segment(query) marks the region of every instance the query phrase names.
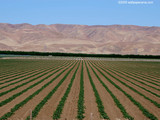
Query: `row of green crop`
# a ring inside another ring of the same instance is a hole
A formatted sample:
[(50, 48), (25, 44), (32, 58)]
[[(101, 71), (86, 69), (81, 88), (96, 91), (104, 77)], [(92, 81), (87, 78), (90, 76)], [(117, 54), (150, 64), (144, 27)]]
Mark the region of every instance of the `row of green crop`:
[[(157, 83), (160, 83), (160, 80), (159, 82), (160, 78), (155, 78), (151, 76), (141, 73), (140, 73), (136, 71), (132, 72), (130, 71), (128, 72), (132, 75), (133, 75), (138, 78), (143, 79), (145, 79), (153, 81)], [(128, 71), (127, 69), (122, 68), (123, 69), (121, 70), (122, 69), (120, 68), (118, 68), (121, 72), (123, 70), (124, 71)], [(124, 73), (125, 73), (126, 72), (124, 72)]]
[[(54, 72), (46, 77), (35, 83), (23, 90), (19, 92), (4, 100), (0, 102), (0, 106), (2, 106), (8, 103), (17, 97), (26, 92), (30, 89), (41, 83), (56, 73), (65, 68), (63, 68), (62, 66), (62, 68), (58, 68), (58, 71), (57, 69), (56, 71), (57, 67), (56, 69), (55, 67), (55, 72)], [(40, 74), (40, 77), (37, 77), (40, 78), (41, 76)], [(36, 78), (34, 78), (34, 79), (38, 79)], [(72, 65), (72, 64), (71, 63), (71, 65)]]
[[(101, 70), (105, 71), (103, 68), (99, 67), (98, 68), (94, 65), (92, 64), (94, 68), (98, 70), (107, 80), (119, 90), (128, 98), (129, 98), (130, 101), (139, 108), (146, 117), (152, 120), (158, 120), (158, 118), (152, 114), (145, 108), (137, 101), (130, 95), (127, 93), (121, 88), (106, 76)], [(97, 69), (99, 68), (102, 70)]]
[[(112, 69), (111, 70), (107, 68), (107, 70), (111, 72), (124, 79), (122, 79), (131, 83), (134, 85), (156, 96), (156, 97), (160, 97), (160, 95), (157, 94), (137, 84), (136, 84), (135, 83), (121, 76), (121, 75), (119, 75), (120, 73), (117, 71), (116, 70), (112, 70)], [(115, 73), (118, 72), (119, 74)], [(116, 71), (116, 72), (115, 71)]]
[[(153, 79), (157, 79), (157, 78), (153, 78), (152, 76), (148, 76), (141, 73), (139, 73), (137, 71), (131, 72), (131, 70), (130, 69), (128, 74), (128, 69), (122, 68), (120, 65), (119, 66), (116, 66), (116, 70), (123, 71), (124, 73), (127, 73), (127, 74), (134, 76), (135, 77), (143, 80), (143, 79), (149, 82), (149, 83), (153, 83), (154, 85), (158, 85), (155, 83), (154, 82), (160, 83), (159, 78), (158, 81), (157, 80), (153, 80)], [(115, 70), (114, 68), (111, 68)], [(104, 63), (103, 63), (104, 64)], [(126, 72), (125, 71), (126, 71)], [(146, 76), (147, 76), (147, 77)], [(147, 80), (146, 79), (147, 79)], [(149, 81), (148, 81), (149, 80)], [(154, 82), (153, 81), (154, 81)]]
[[(0, 77), (1, 78), (0, 81), (1, 81), (12, 78), (18, 76), (25, 74), (23, 73), (33, 72), (33, 70), (41, 69), (42, 66), (44, 67), (42, 68), (47, 68), (52, 66), (45, 64), (45, 66), (42, 65), (43, 64), (34, 65), (34, 63), (32, 64), (27, 64), (25, 67), (24, 65), (22, 71), (20, 68), (20, 70), (16, 68), (19, 68), (20, 65), (18, 64), (17, 63), (18, 67), (15, 66), (14, 68), (12, 65), (12, 63), (8, 63), (9, 66), (10, 64), (10, 68), (8, 68), (9, 70), (5, 75), (1, 76)], [(58, 62), (55, 63), (58, 64), (63, 63), (61, 62), (58, 61)], [(0, 66), (4, 69), (4, 67), (5, 65)], [(4, 70), (3, 73), (1, 71), (1, 75), (4, 74)], [(29, 70), (28, 68), (29, 66)]]
[(84, 101), (84, 82), (83, 78), (84, 80), (83, 71), (83, 60), (82, 63), (81, 71), (80, 80), (80, 89), (78, 103), (78, 107), (77, 105), (78, 109), (77, 114), (77, 118), (80, 120), (84, 119), (85, 116), (83, 114), (85, 113), (84, 108), (85, 110)]
[[(41, 68), (40, 64), (39, 66), (34, 67), (36, 66), (30, 66), (30, 69), (28, 69), (24, 68), (27, 70), (16, 70), (16, 67), (13, 68), (15, 69), (11, 69), (12, 70), (8, 72), (5, 76), (1, 76), (0, 79), (1, 77), (0, 81), (1, 81), (12, 78), (18, 76), (19, 78), (19, 76), (24, 74), (25, 72), (25, 74), (30, 72), (34, 72), (32, 71), (35, 70), (36, 68), (36, 70)], [(12, 67), (11, 65), (13, 64), (8, 64)], [(5, 66), (0, 66), (3, 67)], [(7, 68), (9, 69), (11, 68)], [(24, 67), (25, 67), (25, 66), (24, 65)]]
[[(155, 74), (155, 72), (158, 72), (158, 69), (155, 69), (160, 67), (156, 64), (154, 63), (156, 62), (151, 62), (151, 64), (147, 63), (147, 66), (153, 66), (155, 67), (145, 68), (147, 67), (144, 68), (143, 66), (143, 69), (141, 68), (137, 70), (136, 68), (136, 72), (138, 72), (138, 73), (143, 75), (144, 76), (150, 77), (154, 79), (157, 79), (159, 82), (160, 79), (158, 74)], [(146, 72), (146, 69), (150, 69), (150, 68), (152, 69), (148, 71), (150, 72)], [(158, 63), (159, 65), (159, 62)], [(146, 63), (145, 62), (145, 64), (146, 64)], [(154, 64), (155, 64), (156, 65), (154, 65)], [(135, 70), (134, 71), (135, 73)]]
[[(64, 81), (70, 73), (75, 67), (77, 64), (75, 64), (66, 74), (60, 81), (51, 91), (52, 92), (49, 92), (45, 98), (36, 106), (32, 112), (32, 118), (34, 119), (38, 114), (41, 109), (45, 104), (46, 102), (47, 104), (47, 102), (53, 95)], [(30, 116), (28, 116), (26, 120), (30, 120)]]
[[(36, 75), (38, 75), (39, 71), (38, 74), (37, 71), (35, 71), (31, 73), (30, 71), (28, 74), (26, 74), (22, 75), (24, 76), (19, 76), (9, 80), (3, 81), (5, 82), (0, 83), (0, 85), (7, 83), (12, 82), (18, 79), (25, 77), (29, 75), (33, 74), (32, 76), (31, 77), (35, 76)], [(40, 74), (41, 73), (43, 72), (41, 71), (47, 71), (47, 69), (45, 70), (41, 70)], [(48, 70), (49, 70), (53, 68), (49, 68)], [(34, 73), (36, 73), (36, 74), (34, 75)], [(29, 77), (30, 79), (30, 75)], [(25, 79), (26, 78), (24, 78), (24, 79)]]
[[(0, 83), (0, 85), (12, 81), (12, 80), (15, 80), (37, 72), (38, 70), (41, 69), (41, 67), (38, 68), (35, 68), (36, 70), (33, 71), (33, 70), (28, 70), (28, 71), (25, 71), (15, 75), (14, 75), (13, 76), (10, 74), (7, 75), (9, 77), (1, 79), (0, 81), (5, 81)], [(47, 68), (48, 69), (50, 68), (51, 69), (52, 67)], [(11, 77), (12, 79), (10, 79)], [(8, 80), (9, 78), (10, 80)], [(46, 69), (46, 68), (43, 68)], [(8, 81), (7, 80), (8, 80)]]
[[(25, 71), (33, 71), (31, 70), (26, 69), (24, 70), (25, 69), (21, 70), (21, 68), (19, 71), (18, 67), (13, 67), (11, 63), (7, 64), (11, 66), (7, 68), (5, 68), (5, 65), (2, 65), (1, 67), (2, 69), (3, 67), (3, 71), (0, 71), (1, 73), (1, 77), (0, 75), (1, 80), (0, 81), (4, 80), (3, 79), (7, 79), (11, 77), (7, 75), (12, 75), (14, 76), (12, 77), (17, 76), (21, 74), (25, 73)], [(8, 69), (8, 71), (5, 71), (4, 69)], [(25, 66), (24, 65), (24, 67), (25, 67)], [(33, 68), (33, 67), (32, 66), (32, 68)], [(6, 77), (7, 77), (8, 78), (6, 78)]]
[[(146, 80), (146, 77), (141, 75), (137, 75), (136, 73), (131, 73), (130, 70), (128, 74), (128, 69), (126, 73), (126, 70), (123, 69), (123, 74), (125, 73), (126, 74), (130, 76), (130, 77), (133, 76), (132, 78), (135, 77), (133, 78), (137, 78), (144, 81), (152, 84), (158, 86), (160, 86), (160, 85), (156, 84), (159, 83), (160, 83), (160, 81), (151, 80), (150, 82), (150, 80)], [(153, 83), (155, 82), (157, 82), (158, 83)], [(121, 69), (120, 72), (121, 71), (122, 71)], [(112, 67), (112, 69), (113, 69), (113, 68)], [(117, 69), (118, 69), (118, 68), (117, 67)], [(115, 70), (115, 69), (114, 68), (114, 70)], [(116, 71), (117, 71), (117, 70), (116, 69)], [(140, 76), (141, 76), (141, 77), (140, 78)], [(121, 73), (122, 73), (122, 72), (121, 72)], [(153, 81), (154, 81), (154, 82), (153, 82)]]
[[(15, 82), (13, 82), (4, 86), (0, 87), (0, 91), (2, 89), (10, 86), (10, 85), (13, 85), (18, 83), (22, 81), (23, 81), (33, 77), (40, 74), (48, 71), (49, 72), (50, 70), (53, 70), (53, 68), (61, 67), (57, 65), (57, 66), (52, 66), (52, 68), (48, 68), (48, 69), (43, 69), (39, 71), (38, 72), (36, 71), (36, 72), (33, 72), (33, 75), (31, 73), (27, 75), (30, 75), (31, 76), (26, 77)], [(25, 76), (22, 76), (17, 78), (12, 79), (11, 81), (17, 80), (15, 80)], [(36, 73), (35, 75), (34, 73)], [(64, 63), (65, 64), (65, 63)], [(31, 75), (30, 74), (31, 74)], [(1, 94), (1, 93), (0, 94)]]
[[(160, 104), (146, 96), (134, 88), (130, 86), (124, 82), (123, 82), (117, 78), (113, 75), (108, 72), (109, 71), (104, 70), (106, 73), (118, 81), (124, 85), (129, 88), (136, 93), (148, 100), (152, 103), (157, 107), (160, 108)], [(122, 80), (125, 80), (137, 86), (139, 85), (137, 85), (129, 80), (128, 80), (121, 76), (112, 71), (109, 72), (111, 72), (122, 78), (124, 79)], [(150, 93), (152, 93), (151, 90)], [(156, 94), (158, 96), (155, 92), (154, 94)], [(141, 87), (140, 85), (139, 87)], [(144, 89), (145, 89), (145, 88), (144, 87)], [(147, 90), (147, 89), (146, 88), (146, 90)], [(149, 90), (148, 89), (148, 91), (149, 91)]]
[[(153, 82), (154, 85), (158, 83), (160, 83), (160, 81), (159, 80), (155, 80), (158, 78), (153, 78), (150, 76), (145, 75), (141, 73), (141, 74), (137, 72), (129, 72), (131, 75), (136, 77), (140, 79), (145, 79), (149, 80), (149, 84), (151, 82)], [(125, 72), (124, 71), (124, 73), (125, 73)]]
[(59, 119), (61, 114), (62, 114), (62, 111), (64, 107), (65, 102), (69, 94), (74, 80), (77, 72), (79, 68), (80, 64), (79, 64), (71, 79), (71, 80), (65, 92), (58, 105), (56, 109), (53, 114), (53, 119), (55, 120)]
[(101, 99), (99, 94), (93, 81), (88, 68), (86, 62), (85, 63), (85, 64), (87, 71), (90, 82), (93, 89), (96, 100), (97, 105), (100, 115), (103, 119), (109, 119), (108, 115), (107, 114), (104, 110), (104, 107)]
[[(35, 80), (36, 80), (41, 77), (51, 72), (52, 72), (52, 71), (57, 69), (57, 67), (56, 67), (54, 68), (53, 68), (50, 70), (32, 79), (19, 85), (15, 86), (15, 87), (8, 90), (0, 93), (0, 97), (8, 93), (21, 87), (28, 84), (29, 83), (34, 81)], [(42, 73), (41, 71), (40, 73)]]
[(44, 85), (39, 89), (25, 99), (19, 103), (17, 104), (12, 108), (11, 109), (11, 110), (2, 116), (1, 115), (0, 120), (5, 120), (12, 116), (16, 111), (28, 102), (34, 97), (37, 95), (44, 89), (48, 86), (62, 74), (68, 69), (70, 68), (68, 67), (72, 67), (70, 66), (74, 64), (75, 63), (72, 64), (66, 68), (61, 72), (57, 75), (51, 80)]
[(125, 108), (124, 107), (117, 98), (112, 92), (105, 84), (98, 75), (89, 63), (88, 63), (93, 72), (99, 81), (107, 91), (110, 95), (114, 101), (116, 105), (120, 110), (123, 115), (123, 117), (129, 120), (133, 120), (134, 118), (127, 113)]
[[(112, 69), (111, 70), (107, 68), (108, 71), (115, 73), (116, 75), (133, 84), (136, 85), (137, 87), (140, 87), (142, 89), (156, 96), (156, 97), (160, 97), (160, 95), (157, 94), (139, 85), (134, 83), (135, 83), (121, 76), (121, 75), (118, 75), (117, 73), (121, 74), (121, 72)], [(122, 75), (126, 76), (122, 73)], [(116, 72), (113, 71), (116, 71)], [(116, 73), (116, 72), (118, 72)], [(132, 78), (131, 79), (132, 79)]]

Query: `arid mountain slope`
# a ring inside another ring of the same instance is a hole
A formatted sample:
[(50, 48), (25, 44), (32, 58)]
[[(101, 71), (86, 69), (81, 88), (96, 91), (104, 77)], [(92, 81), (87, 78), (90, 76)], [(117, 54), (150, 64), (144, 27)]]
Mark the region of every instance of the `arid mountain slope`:
[(110, 53), (119, 54), (143, 54), (160, 55), (160, 27), (145, 27), (129, 25), (119, 25), (101, 26), (73, 25), (57, 24), (47, 25), (39, 24), (41, 25), (19, 24), (14, 24), (0, 23), (0, 50), (8, 50), (23, 51), (27, 51), (60, 52), (66, 52), (81, 53), (112, 54)]

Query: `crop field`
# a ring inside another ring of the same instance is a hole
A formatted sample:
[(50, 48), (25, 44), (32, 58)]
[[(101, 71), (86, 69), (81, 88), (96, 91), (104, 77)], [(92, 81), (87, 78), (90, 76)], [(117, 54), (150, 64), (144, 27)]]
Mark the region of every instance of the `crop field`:
[(142, 61), (112, 61), (85, 59), (62, 59), (61, 60), (55, 59), (0, 59), (0, 120), (105, 120), (160, 120), (160, 62)]

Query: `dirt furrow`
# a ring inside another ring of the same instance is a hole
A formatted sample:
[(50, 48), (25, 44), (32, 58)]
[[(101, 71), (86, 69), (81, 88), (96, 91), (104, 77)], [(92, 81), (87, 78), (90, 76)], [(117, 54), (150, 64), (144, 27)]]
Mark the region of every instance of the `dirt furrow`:
[(83, 71), (84, 69), (84, 100), (85, 112), (84, 116), (85, 116), (84, 120), (89, 120), (93, 118), (93, 119), (98, 120), (100, 119), (100, 115), (97, 107), (96, 101), (92, 87), (90, 83), (89, 79), (85, 65), (84, 63), (83, 67), (84, 65), (83, 69), (84, 67)]
[[(148, 110), (150, 110), (148, 111), (158, 117), (160, 117), (160, 112), (159, 114), (160, 109), (155, 106), (149, 101), (145, 99), (143, 99), (145, 98), (141, 96), (130, 89), (116, 80), (107, 74), (105, 73), (106, 76), (113, 81), (114, 81), (115, 85), (116, 84), (120, 87), (125, 91), (131, 95), (136, 101), (140, 102), (142, 106), (143, 106)], [(124, 80), (120, 78), (119, 80), (123, 81), (121, 80)]]
[[(100, 73), (93, 67), (96, 72), (98, 75), (102, 80), (105, 84), (112, 92), (117, 98), (124, 107), (128, 113), (130, 115), (137, 120), (142, 120), (147, 119), (142, 113), (129, 99), (120, 91), (108, 81), (107, 82), (106, 78), (103, 77), (101, 73)], [(115, 81), (115, 80), (107, 75), (106, 74), (106, 73), (102, 71), (107, 77), (113, 81)]]
[(81, 67), (81, 63), (80, 66), (77, 72), (77, 74), (74, 81), (70, 92), (67, 99), (65, 104), (63, 110), (61, 117), (62, 120), (71, 120), (76, 119), (78, 108), (77, 110), (78, 99), (80, 88), (80, 79)]
[[(62, 84), (53, 95), (43, 107), (43, 109), (41, 109), (37, 117), (36, 118), (36, 119), (40, 120), (38, 119), (45, 120), (52, 120), (53, 113), (56, 109), (59, 103), (59, 102), (63, 96), (68, 86), (68, 84), (69, 84), (72, 77), (77, 67), (77, 64), (75, 67), (67, 77), (64, 82), (63, 84), (62, 82)], [(59, 80), (59, 81), (63, 78), (65, 74), (63, 74), (63, 75)], [(54, 88), (53, 86), (52, 89)], [(47, 93), (49, 93), (48, 91)]]
[[(17, 98), (5, 105), (0, 108), (0, 111), (4, 111), (0, 113), (0, 117), (1, 116), (11, 109), (11, 108), (26, 98), (40, 88), (45, 84), (55, 77), (56, 75), (62, 71), (63, 71), (63, 69), (53, 75), (49, 78), (44, 81), (33, 88), (31, 89), (19, 96)], [(47, 91), (45, 94), (42, 92), (45, 96), (47, 93)], [(39, 80), (43, 79), (41, 78), (37, 79)], [(31, 106), (36, 104), (30, 104)], [(65, 71), (65, 74), (67, 71), (69, 70)], [(24, 111), (24, 112), (28, 112), (26, 111), (28, 110)], [(53, 83), (52, 86), (50, 87), (53, 87)], [(18, 90), (17, 92), (19, 92)], [(17, 115), (19, 115), (18, 113)]]
[(97, 78), (93, 72), (90, 67), (88, 67), (93, 80), (97, 90), (103, 103), (105, 110), (105, 111), (111, 120), (114, 120), (119, 118), (119, 119), (121, 118), (122, 120), (123, 116), (121, 112), (115, 104), (111, 96), (110, 95), (102, 85)]

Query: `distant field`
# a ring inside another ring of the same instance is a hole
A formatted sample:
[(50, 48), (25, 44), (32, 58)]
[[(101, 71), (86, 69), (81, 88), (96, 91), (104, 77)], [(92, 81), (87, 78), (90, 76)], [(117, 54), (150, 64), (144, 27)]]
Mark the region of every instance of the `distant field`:
[(47, 59), (27, 59), (25, 57), (22, 59), (12, 59), (9, 55), (9, 59), (0, 59), (0, 120), (28, 120), (32, 119), (39, 120), (83, 120), (101, 120), (105, 119), (112, 120), (159, 120), (160, 118), (160, 62), (152, 61), (135, 61), (109, 59), (71, 58), (65, 59), (60, 57)]

